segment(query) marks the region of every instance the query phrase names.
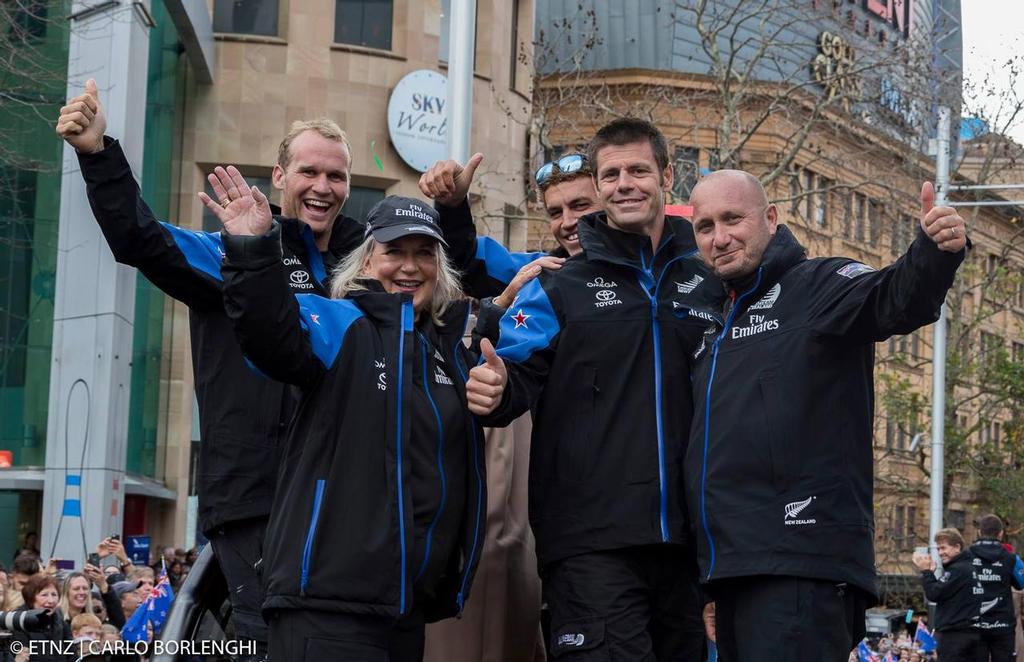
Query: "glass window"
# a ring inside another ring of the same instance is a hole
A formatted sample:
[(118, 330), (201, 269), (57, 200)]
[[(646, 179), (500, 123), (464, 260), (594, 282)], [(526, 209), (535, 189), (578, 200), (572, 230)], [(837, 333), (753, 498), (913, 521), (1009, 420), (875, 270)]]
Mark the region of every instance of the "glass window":
[(215, 32), (272, 36), (278, 36), (278, 0), (215, 0), (213, 15), (213, 28)]
[(696, 185), (699, 169), (699, 149), (692, 147), (676, 147), (673, 164), (674, 170), (673, 193), (678, 200), (688, 200), (692, 189)]
[(343, 209), (344, 215), (348, 216), (364, 224), (367, 214), (374, 205), (385, 197), (386, 192), (382, 189), (358, 186), (351, 186), (349, 196)]
[(335, 0), (335, 25), (334, 42), (339, 43), (351, 44), (385, 50), (392, 50), (392, 26), (393, 4), (392, 0)]

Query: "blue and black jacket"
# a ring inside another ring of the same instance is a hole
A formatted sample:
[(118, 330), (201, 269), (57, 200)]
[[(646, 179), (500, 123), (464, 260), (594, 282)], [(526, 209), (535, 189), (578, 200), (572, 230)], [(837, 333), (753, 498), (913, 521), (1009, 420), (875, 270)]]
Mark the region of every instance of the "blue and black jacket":
[(964, 550), (945, 565), (939, 578), (931, 571), (922, 571), (921, 576), (925, 597), (936, 604), (933, 630), (937, 632), (976, 630), (979, 626), (981, 598), (984, 592), (972, 562), (973, 556), (969, 550)]
[(702, 581), (760, 575), (786, 575), (849, 583), (877, 597), (874, 543), (873, 497), (874, 344), (894, 334), (906, 334), (936, 320), (964, 253), (944, 253), (921, 231), (905, 255), (881, 271), (843, 257), (807, 259), (805, 251), (785, 226), (780, 226), (767, 247), (760, 268), (742, 282), (726, 284), (729, 299), (695, 353), (699, 363), (694, 372), (695, 418), (686, 460), (687, 501), (696, 530)]
[[(135, 267), (158, 288), (189, 307), (194, 386), (198, 403), (202, 441), (196, 483), (199, 500), (199, 519), (202, 530), (208, 533), (222, 523), (269, 515), (283, 437), (297, 400), (290, 387), (256, 374), (246, 364), (224, 311), (220, 268), (223, 251), (219, 233), (194, 231), (157, 221), (142, 197), (119, 143), (105, 137), (106, 148), (98, 153), (78, 155), (91, 207), (116, 261)], [(282, 277), (293, 293), (327, 294), (328, 263), (344, 255), (362, 241), (363, 226), (351, 218), (340, 216), (335, 223), (328, 253), (320, 254), (309, 227), (297, 220), (277, 217), (282, 229)]]
[(976, 541), (970, 548), (974, 570), (983, 590), (980, 603), (980, 614), (979, 627), (984, 630), (1001, 631), (1014, 631), (1016, 619), (1011, 588), (1024, 590), (1024, 563), (1019, 556), (1007, 550), (999, 539), (983, 539)]
[[(303, 396), (288, 434), (280, 467), (278, 492), (268, 526), (262, 567), (266, 598), (264, 609), (311, 609), (396, 617), (411, 612), (416, 578), (413, 477), (410, 454), (415, 349), (417, 341), (411, 297), (375, 291), (358, 292), (341, 301), (310, 295), (293, 296), (285, 286), (277, 226), (265, 237), (225, 237), (224, 304), (246, 356), (268, 377), (300, 387)], [(486, 489), (482, 430), (466, 413), (465, 500), (445, 505), (460, 511), (458, 538), (430, 598), (417, 605), (429, 622), (457, 614), (466, 600), (484, 540)], [(452, 381), (465, 408), (465, 380), (472, 360), (462, 341), (469, 302), (458, 302), (445, 314), (444, 323), (431, 331), (445, 365), (456, 366), (459, 378)]]
[(545, 272), (525, 285), (501, 322), (498, 352), (508, 365), (509, 379), (501, 404), (483, 423), (502, 427), (535, 405), (529, 479), (529, 510), (541, 566), (580, 553), (662, 543), (686, 543), (688, 532), (681, 471), (692, 415), (689, 358), (706, 325), (706, 313), (694, 314), (693, 304), (709, 292), (721, 299), (721, 286), (709, 276), (696, 250), (691, 225), (682, 218), (669, 217), (658, 249), (653, 251), (649, 238), (613, 229), (602, 212), (583, 217), (578, 224), (583, 252), (567, 260), (559, 271)]

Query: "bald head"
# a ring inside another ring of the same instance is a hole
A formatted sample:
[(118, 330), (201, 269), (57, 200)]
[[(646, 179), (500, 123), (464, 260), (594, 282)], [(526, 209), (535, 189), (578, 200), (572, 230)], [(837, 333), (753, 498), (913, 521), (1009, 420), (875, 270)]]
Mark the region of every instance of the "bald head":
[(750, 196), (751, 200), (756, 200), (760, 206), (768, 206), (768, 201), (766, 193), (758, 178), (748, 172), (740, 170), (727, 170), (714, 171), (707, 175), (696, 184), (691, 193), (691, 204), (696, 204), (695, 201), (703, 188), (709, 187), (713, 189), (717, 187), (727, 187), (734, 191)]
[(765, 250), (777, 226), (777, 210), (768, 200), (763, 187), (757, 178), (747, 172), (738, 170), (720, 170), (705, 176), (693, 189), (690, 199), (694, 211), (693, 222), (695, 237), (703, 258), (718, 277), (725, 281), (734, 280), (752, 273), (760, 264)]

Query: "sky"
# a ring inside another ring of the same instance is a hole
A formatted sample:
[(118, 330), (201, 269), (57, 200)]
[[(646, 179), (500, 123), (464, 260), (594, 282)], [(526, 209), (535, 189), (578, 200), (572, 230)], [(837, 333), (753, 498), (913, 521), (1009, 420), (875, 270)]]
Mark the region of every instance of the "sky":
[[(1024, 0), (962, 0), (961, 9), (964, 53), (964, 69), (965, 79), (980, 79), (988, 72), (995, 72), (995, 79), (1002, 92), (1010, 93), (1010, 77), (1003, 65), (1011, 55), (1024, 56)], [(1019, 143), (1024, 145), (1024, 118), (1020, 118), (1010, 129), (1009, 134)], [(1016, 95), (1024, 98), (1024, 70), (1017, 81)]]

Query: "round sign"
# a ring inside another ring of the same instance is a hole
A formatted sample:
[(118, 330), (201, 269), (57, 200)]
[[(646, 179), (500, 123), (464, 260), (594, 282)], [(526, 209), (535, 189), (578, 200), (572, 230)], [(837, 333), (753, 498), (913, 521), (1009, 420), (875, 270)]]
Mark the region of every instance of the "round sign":
[(387, 118), (389, 135), (392, 143), (402, 160), (415, 170), (424, 172), (437, 161), (445, 159), (447, 154), (447, 109), (446, 102), (447, 82), (445, 76), (432, 70), (416, 70), (404, 76), (394, 88), (389, 101)]

